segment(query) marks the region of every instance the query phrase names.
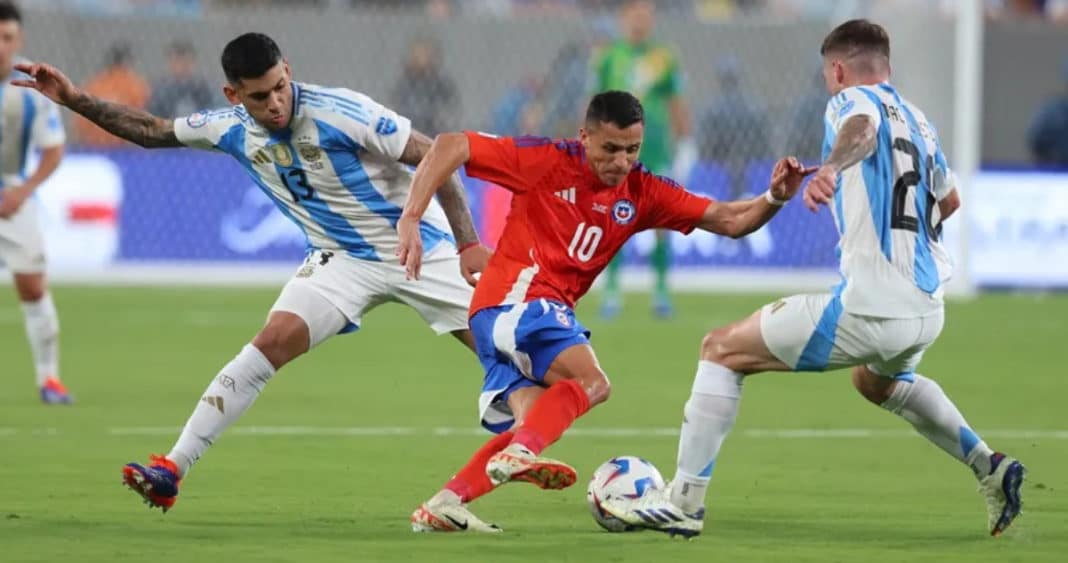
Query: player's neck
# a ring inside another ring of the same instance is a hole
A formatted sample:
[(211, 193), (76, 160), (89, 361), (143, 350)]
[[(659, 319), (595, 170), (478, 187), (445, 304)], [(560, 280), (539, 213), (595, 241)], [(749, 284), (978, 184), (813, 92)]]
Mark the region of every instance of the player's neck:
[(889, 84), (889, 75), (880, 74), (876, 75), (867, 75), (860, 77), (848, 82), (845, 86), (846, 88), (864, 86), (877, 86), (884, 83)]

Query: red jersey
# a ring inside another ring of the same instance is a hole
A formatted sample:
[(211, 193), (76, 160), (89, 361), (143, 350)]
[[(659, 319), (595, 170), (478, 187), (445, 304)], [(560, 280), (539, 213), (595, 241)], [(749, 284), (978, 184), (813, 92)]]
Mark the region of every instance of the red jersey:
[(712, 200), (692, 194), (668, 179), (653, 175), (638, 164), (618, 186), (608, 186), (600, 182), (586, 161), (582, 145), (576, 140), (555, 141), (537, 137), (500, 138), (467, 131), (471, 155), (466, 165), (466, 175), (498, 184), (514, 194), (500, 241), (475, 290), (470, 309), (472, 315), (482, 309), (546, 298), (573, 306), (588, 290), (598, 275), (632, 235), (647, 229), (670, 229), (688, 233), (693, 230)]

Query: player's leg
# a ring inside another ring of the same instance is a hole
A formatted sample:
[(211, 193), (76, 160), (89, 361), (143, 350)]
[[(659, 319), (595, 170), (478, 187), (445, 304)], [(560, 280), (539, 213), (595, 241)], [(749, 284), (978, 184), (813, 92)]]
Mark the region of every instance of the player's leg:
[(1026, 470), (1018, 460), (1003, 453), (993, 451), (970, 426), (960, 411), (937, 382), (915, 372), (925, 350), (934, 341), (941, 329), (943, 320), (941, 313), (920, 319), (889, 320), (884, 323), (884, 330), (893, 331), (895, 326), (909, 322), (918, 323), (920, 335), (917, 344), (894, 358), (854, 368), (852, 378), (854, 387), (869, 401), (905, 419), (924, 437), (951, 456), (969, 467), (979, 481), (979, 489), (987, 501), (989, 531), (993, 535), (998, 535), (1009, 526), (1021, 511), (1020, 490)]
[(46, 280), (44, 273), (14, 273), (14, 284), (22, 307), (26, 332), (35, 366), (37, 384), (42, 402), (49, 404), (71, 404), (73, 399), (59, 377), (59, 325), (58, 316), (51, 296), (47, 289)]
[[(510, 429), (490, 438), (476, 451), (462, 468), (445, 484), (443, 488), (415, 511), (410, 518), (414, 532), (457, 532), (461, 531), (500, 532), (501, 528), (494, 524), (486, 523), (471, 512), (466, 505), (492, 491), (494, 487), (486, 472), (486, 466), (490, 458), (509, 445), (514, 434)], [(516, 425), (521, 424), (527, 412), (545, 389), (535, 386), (526, 386), (509, 393), (507, 403), (513, 414)]]
[(151, 456), (147, 466), (131, 462), (123, 468), (124, 482), (133, 490), (141, 495), (150, 507), (160, 507), (166, 512), (175, 504), (180, 481), (218, 437), (250, 408), (277, 370), (331, 335), (336, 334), (348, 324), (348, 319), (319, 294), (304, 286), (288, 287), (275, 307), (293, 306), (300, 302), (301, 314), (283, 310), (273, 310), (262, 330), (212, 380), (182, 430), (172, 449), (165, 457)]
[[(414, 308), (424, 319), (431, 328), (440, 334), (447, 331), (478, 355), (487, 375), (487, 380), (502, 380), (506, 389), (501, 398), (510, 408), (509, 420), (522, 420), (529, 406), (541, 392), (541, 388), (526, 380), (509, 358), (500, 356), (493, 341), (493, 323), (480, 322), (471, 325), (480, 327), (484, 354), (479, 354), (476, 332), (468, 328), (468, 309), (473, 291), (460, 274), (459, 261), (451, 247), (443, 246), (427, 254), (419, 282), (402, 281), (393, 286), (393, 292), (400, 301)], [(448, 507), (472, 501), (493, 489), (485, 471), (487, 460), (508, 445), (512, 437), (511, 431), (505, 431), (485, 443), (452, 480), (434, 497), (412, 516), (413, 529), (420, 531), (453, 531), (458, 528), (449, 524), (443, 514), (434, 514), (433, 507), (438, 506)], [(488, 313), (482, 317), (491, 316), (496, 321), (496, 314)], [(437, 527), (429, 516), (438, 518)], [(540, 487), (547, 484), (534, 480)]]
[(706, 493), (720, 448), (734, 424), (740, 405), (744, 375), (767, 371), (788, 371), (792, 369), (772, 353), (765, 342), (761, 328), (761, 319), (766, 310), (761, 310), (740, 321), (710, 331), (702, 340), (699, 360), (690, 396), (684, 406), (684, 421), (681, 427), (677, 461), (677, 470), (670, 499), (688, 514), (695, 514), (703, 508)]
[(563, 488), (572, 485), (577, 475), (567, 465), (556, 461), (538, 458), (542, 451), (559, 439), (574, 421), (594, 406), (607, 400), (610, 393), (610, 382), (600, 367), (592, 347), (586, 342), (573, 341), (563, 345), (558, 344), (541, 357), (552, 357), (551, 364), (540, 378), (549, 388), (534, 401), (522, 424), (517, 427), (510, 444), (490, 460), (485, 470), (495, 485), (514, 480), (534, 482), (543, 488)]
[(605, 271), (605, 281), (600, 312), (602, 318), (608, 320), (613, 319), (618, 316), (622, 309), (623, 303), (623, 299), (620, 284), (620, 271), (624, 260), (622, 251), (610, 261)]
[(497, 319), (512, 308), (510, 306), (481, 311), (470, 320), (471, 331), (453, 331), (454, 336), (468, 344), (473, 344), (485, 372), (482, 396), (479, 401), (483, 426), (496, 434), (478, 449), (461, 469), (432, 497), (412, 513), (410, 520), (414, 532), (455, 532), (466, 531), (499, 532), (501, 528), (483, 521), (467, 509), (467, 504), (491, 491), (493, 486), (485, 470), (488, 460), (508, 445), (513, 437), (511, 429), (522, 421), (534, 401), (542, 393), (542, 388), (523, 374), (510, 357), (498, 351), (494, 342), (494, 335)]
[(671, 265), (671, 246), (670, 231), (662, 230), (657, 230), (654, 249), (650, 258), (655, 276), (655, 280), (652, 305), (654, 316), (661, 318), (667, 318), (672, 315), (673, 310), (668, 283), (668, 278)]
[[(169, 509), (176, 500), (179, 482), (216, 439), (251, 406), (278, 369), (333, 335), (355, 330), (362, 314), (376, 304), (374, 284), (376, 272), (371, 264), (337, 264), (324, 269), (317, 253), (310, 257), (294, 279), (286, 284), (268, 316), (266, 324), (257, 334), (215, 377), (205, 391), (170, 452), (165, 456), (151, 456), (148, 466), (135, 463), (128, 464), (123, 468), (124, 481), (130, 488), (141, 495), (149, 505)], [(342, 302), (330, 299), (341, 294), (338, 288), (344, 288), (349, 300)]]
[(14, 286), (22, 308), (26, 332), (36, 372), (36, 382), (42, 401), (47, 404), (70, 404), (73, 400), (59, 379), (59, 321), (52, 298), (48, 290), (45, 269), (44, 243), (38, 225), (36, 203), (30, 200), (12, 218), (0, 220), (0, 258), (13, 273)]
[(803, 366), (809, 369), (822, 369), (830, 361), (830, 350), (823, 351), (824, 346), (812, 319), (817, 318), (831, 327), (835, 300), (829, 296), (796, 296), (768, 305), (744, 319), (710, 331), (702, 340), (699, 361), (690, 396), (684, 406), (684, 419), (680, 433), (676, 475), (667, 490), (653, 492), (633, 501), (604, 503), (605, 509), (630, 524), (652, 528), (674, 535), (695, 536), (703, 529), (704, 501), (721, 446), (732, 428), (739, 409), (743, 379), (746, 375), (766, 371), (788, 371), (796, 368), (805, 349), (820, 349), (807, 354), (820, 365)]

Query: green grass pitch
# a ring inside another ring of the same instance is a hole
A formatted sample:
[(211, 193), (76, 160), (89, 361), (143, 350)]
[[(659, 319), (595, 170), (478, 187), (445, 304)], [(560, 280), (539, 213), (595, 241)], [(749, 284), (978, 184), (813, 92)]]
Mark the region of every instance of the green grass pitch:
[(476, 401), (482, 375), (474, 358), (449, 337), (435, 338), (412, 311), (390, 304), (366, 316), (361, 332), (333, 339), (281, 371), (245, 418), (220, 439), (186, 478), (178, 505), (168, 514), (147, 510), (119, 484), (121, 464), (167, 450), (208, 382), (255, 332), (277, 293), (271, 290), (90, 288), (60, 287), (54, 291), (63, 326), (62, 374), (79, 402), (72, 409), (38, 405), (19, 309), (8, 288), (0, 302), (0, 562), (110, 562), (123, 561), (232, 562), (503, 561), (944, 562), (1065, 561), (1068, 553), (1068, 439), (1063, 355), (1068, 339), (1068, 296), (990, 295), (948, 307), (946, 329), (921, 366), (921, 372), (938, 380), (989, 444), (1019, 456), (1031, 471), (1024, 490), (1025, 512), (1004, 538), (987, 538), (983, 505), (969, 471), (911, 432), (907, 423), (861, 400), (843, 373), (761, 375), (748, 381), (738, 424), (721, 453), (711, 491), (705, 535), (688, 543), (650, 532), (612, 535), (598, 530), (584, 505), (585, 481), (596, 466), (613, 455), (630, 454), (651, 458), (668, 478), (673, 472), (677, 428), (694, 371), (698, 342), (706, 329), (749, 313), (773, 296), (679, 296), (677, 317), (668, 323), (649, 320), (647, 298), (634, 295), (624, 316), (611, 325), (597, 320), (594, 297), (578, 314), (594, 332), (594, 345), (614, 384), (613, 398), (576, 423), (576, 431), (548, 450), (580, 470), (580, 484), (563, 492), (545, 492), (522, 485), (509, 485), (472, 505), (477, 514), (507, 530), (500, 536), (414, 535), (407, 526), (409, 513), (444, 482), (484, 439), (476, 433)]

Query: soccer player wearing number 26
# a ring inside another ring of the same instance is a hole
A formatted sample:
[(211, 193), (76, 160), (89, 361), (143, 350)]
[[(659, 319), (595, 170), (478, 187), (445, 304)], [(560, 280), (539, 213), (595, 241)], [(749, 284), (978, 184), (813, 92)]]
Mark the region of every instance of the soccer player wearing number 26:
[(941, 244), (941, 222), (960, 206), (959, 197), (935, 131), (921, 111), (904, 99), (890, 83), (889, 37), (883, 27), (865, 20), (850, 20), (832, 31), (823, 42), (824, 77), (832, 97), (825, 114), (824, 162), (804, 192), (804, 202), (813, 212), (822, 204), (831, 205), (840, 235), (841, 282), (830, 294), (792, 296), (768, 305), (749, 317), (707, 334), (681, 430), (676, 475), (670, 486), (632, 501), (606, 502), (604, 508), (627, 523), (691, 537), (702, 532), (704, 498), (721, 445), (736, 419), (744, 377), (766, 371), (824, 371), (853, 367), (853, 383), (863, 397), (910, 422), (922, 436), (973, 470), (986, 502), (990, 535), (1002, 534), (1020, 512), (1020, 490), (1025, 468), (1014, 458), (992, 451), (977, 435), (937, 383), (915, 372), (925, 350), (935, 341), (943, 326), (943, 286), (951, 271), (948, 256)]
[(492, 438), (447, 485), (411, 516), (415, 531), (500, 530), (494, 526), (484, 526), (464, 505), (507, 481), (528, 481), (545, 488), (563, 488), (575, 482), (575, 471), (563, 463), (538, 457), (580, 416), (609, 397), (610, 384), (590, 345), (587, 331), (577, 320), (572, 309), (628, 238), (644, 229), (671, 229), (687, 233), (697, 228), (732, 237), (741, 237), (763, 226), (798, 189), (806, 171), (793, 157), (777, 162), (767, 194), (747, 201), (717, 202), (691, 194), (672, 181), (649, 173), (637, 160), (644, 133), (643, 108), (629, 92), (611, 91), (593, 96), (578, 140), (553, 141), (541, 138), (501, 138), (473, 132), (440, 135), (417, 169), (398, 229), (400, 259), (412, 278), (420, 278), (422, 254), (418, 225), (439, 184), (464, 164), (468, 175), (496, 183), (512, 191), (514, 198), (500, 242), (477, 286), (470, 310), (470, 324), (485, 377), (479, 404), (483, 426), (501, 435)]

